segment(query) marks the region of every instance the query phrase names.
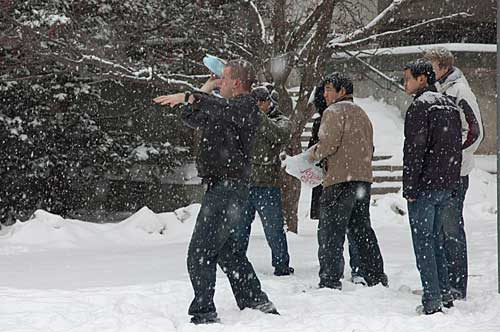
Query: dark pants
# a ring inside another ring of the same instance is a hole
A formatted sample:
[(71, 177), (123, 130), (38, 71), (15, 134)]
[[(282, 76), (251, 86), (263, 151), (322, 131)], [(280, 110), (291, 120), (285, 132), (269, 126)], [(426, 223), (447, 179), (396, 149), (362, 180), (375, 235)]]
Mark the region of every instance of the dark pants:
[(359, 255), (359, 251), (354, 239), (354, 238), (351, 234), (351, 232), (348, 228), (347, 233), (348, 244), (349, 258), (349, 264), (351, 268), (351, 277), (357, 277), (355, 276), (363, 277), (364, 273), (361, 267), (360, 259)]
[(360, 266), (364, 274), (364, 278), (369, 286), (387, 281), (383, 267), (383, 260), (375, 233), (371, 227), (369, 211), (371, 192), (371, 184), (366, 182), (346, 182), (326, 187), (321, 198), (321, 210), (318, 231), (318, 254), (320, 265), (319, 275), (320, 279), (320, 287), (342, 288), (340, 280), (343, 275), (343, 264), (339, 264), (343, 259), (343, 252), (346, 233), (348, 229), (354, 241), (357, 245)]
[(431, 312), (441, 307), (442, 301), (448, 302), (451, 298), (448, 276), (447, 264), (443, 246), (444, 241), (443, 228), (443, 222), (447, 219), (451, 217), (448, 213), (452, 210), (449, 207), (451, 196), (451, 191), (428, 190), (419, 194), (416, 200), (408, 203), (409, 218), (413, 243), (417, 266), (420, 274), (423, 291), (422, 301), (425, 311)]
[(464, 226), (463, 210), (465, 197), (469, 184), (469, 176), (461, 177), (460, 185), (451, 199), (451, 207), (454, 217), (445, 219), (443, 222), (444, 237), (445, 235), (444, 245), (445, 253), (448, 264), (448, 272), (450, 285), (452, 292), (458, 298), (465, 298), (467, 294), (468, 268), (467, 251), (466, 236)]
[(311, 203), (310, 216), (311, 219), (319, 219), (320, 215), (320, 201), (323, 190), (323, 189), (322, 185), (318, 185), (312, 189)]
[(255, 217), (256, 211), (261, 219), (266, 239), (272, 254), (272, 266), (276, 269), (281, 270), (289, 267), (289, 258), (286, 234), (284, 228), (284, 219), (282, 209), (281, 190), (277, 187), (251, 187), (248, 199), (245, 206), (242, 222), (237, 229), (237, 234), (238, 244), (245, 253), (248, 247), (251, 230), (251, 225)]
[[(359, 276), (363, 277), (363, 272), (361, 269), (359, 259), (359, 253), (356, 245), (352, 236), (349, 234), (351, 234), (348, 230), (347, 234), (348, 242), (348, 247), (350, 259), (351, 275), (352, 277)], [(310, 214), (310, 219), (319, 219), (320, 215), (320, 202), (323, 189), (322, 185), (318, 185), (312, 189), (311, 207)], [(340, 267), (343, 272), (345, 263), (343, 256), (340, 262)]]
[(216, 269), (218, 264), (226, 274), (230, 282), (238, 307), (242, 309), (269, 302), (267, 295), (261, 289), (261, 285), (251, 264), (248, 260), (245, 253), (239, 250), (234, 232), (237, 225), (241, 222), (243, 207), (248, 195), (248, 185), (236, 181), (223, 181), (209, 184), (201, 205), (188, 250), (187, 265), (195, 296), (189, 308), (189, 315), (213, 318), (216, 314), (216, 309), (213, 301), (216, 279)]

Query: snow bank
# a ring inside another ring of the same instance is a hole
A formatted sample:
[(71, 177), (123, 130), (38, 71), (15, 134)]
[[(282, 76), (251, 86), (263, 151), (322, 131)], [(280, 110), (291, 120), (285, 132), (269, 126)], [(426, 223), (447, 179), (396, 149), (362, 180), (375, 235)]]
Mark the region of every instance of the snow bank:
[(148, 208), (144, 207), (128, 218), (118, 223), (112, 223), (96, 224), (78, 220), (66, 219), (42, 210), (36, 211), (31, 219), (25, 222), (19, 222), (10, 227), (6, 227), (0, 234), (0, 241), (4, 244), (16, 245), (19, 250), (27, 252), (28, 248), (42, 250), (69, 248), (91, 249), (121, 245), (142, 245), (144, 241), (155, 243), (185, 241), (191, 233), (199, 208), (199, 204), (195, 204), (172, 212), (157, 214)]

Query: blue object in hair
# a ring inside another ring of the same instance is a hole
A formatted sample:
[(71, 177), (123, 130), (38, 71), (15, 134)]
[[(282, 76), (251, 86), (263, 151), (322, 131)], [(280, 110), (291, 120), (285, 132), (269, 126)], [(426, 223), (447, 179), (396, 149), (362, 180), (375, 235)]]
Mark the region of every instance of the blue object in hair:
[(214, 74), (219, 77), (221, 77), (225, 64), (225, 62), (221, 59), (217, 57), (208, 54), (203, 58), (203, 62), (206, 67)]

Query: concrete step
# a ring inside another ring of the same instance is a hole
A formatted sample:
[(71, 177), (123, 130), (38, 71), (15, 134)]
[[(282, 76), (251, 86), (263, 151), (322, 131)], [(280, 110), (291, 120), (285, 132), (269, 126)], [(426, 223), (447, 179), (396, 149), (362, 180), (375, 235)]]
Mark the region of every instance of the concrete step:
[(380, 165), (378, 166), (373, 166), (373, 171), (374, 181), (372, 185), (372, 195), (381, 195), (389, 193), (395, 193), (399, 192), (402, 187), (402, 166), (388, 165)]
[(374, 156), (373, 157), (373, 161), (378, 161), (390, 159), (393, 157), (389, 155), (376, 155)]
[(374, 178), (374, 182), (378, 183), (385, 182), (396, 182), (401, 183), (402, 181), (402, 176), (379, 176), (375, 175)]
[(403, 170), (403, 166), (397, 165), (373, 165), (372, 168), (374, 172), (379, 171), (385, 171), (392, 172), (401, 171)]
[(398, 181), (382, 181), (383, 176), (380, 178), (374, 177), (374, 181), (372, 184), (371, 191), (372, 195), (380, 195), (388, 193), (398, 193), (402, 186), (402, 182)]
[(380, 177), (387, 176), (391, 177), (394, 176), (403, 176), (403, 174), (402, 170), (396, 170), (392, 171), (388, 170), (382, 170), (372, 169), (373, 171), (373, 176), (382, 176)]
[(399, 192), (401, 188), (399, 187), (377, 187), (373, 188), (373, 186), (371, 190), (371, 195), (382, 195), (390, 193), (397, 193)]

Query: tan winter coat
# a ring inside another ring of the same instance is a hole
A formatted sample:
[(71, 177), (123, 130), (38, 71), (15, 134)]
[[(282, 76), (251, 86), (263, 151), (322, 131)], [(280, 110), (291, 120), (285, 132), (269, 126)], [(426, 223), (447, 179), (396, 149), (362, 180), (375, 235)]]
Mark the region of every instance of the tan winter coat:
[(312, 147), (312, 153), (315, 160), (327, 159), (324, 165), (325, 175), (322, 186), (327, 187), (338, 183), (356, 181), (372, 182), (373, 132), (372, 124), (364, 110), (353, 102), (352, 96), (349, 95), (327, 107), (323, 115), (319, 131), (319, 143)]

